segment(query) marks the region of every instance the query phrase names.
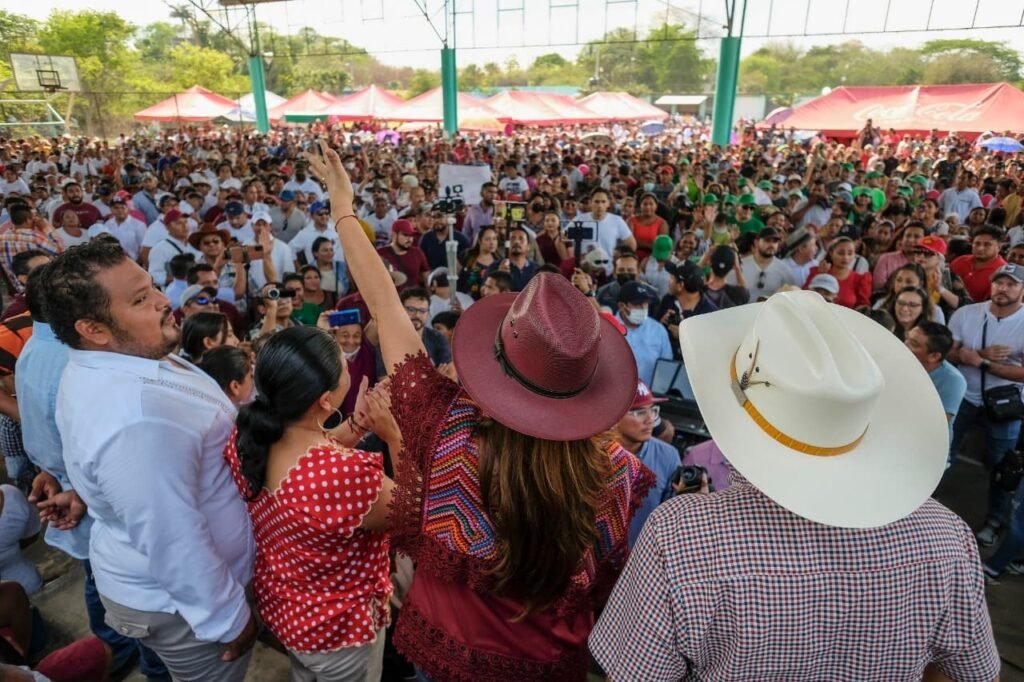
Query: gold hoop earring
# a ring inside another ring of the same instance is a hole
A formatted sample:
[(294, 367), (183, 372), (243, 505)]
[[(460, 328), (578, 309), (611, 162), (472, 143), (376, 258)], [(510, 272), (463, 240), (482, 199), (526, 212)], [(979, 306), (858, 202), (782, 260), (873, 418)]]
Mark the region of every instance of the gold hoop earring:
[(339, 406), (331, 412), (326, 419), (317, 422), (319, 427), (325, 432), (327, 432), (336, 428), (342, 423), (344, 416)]

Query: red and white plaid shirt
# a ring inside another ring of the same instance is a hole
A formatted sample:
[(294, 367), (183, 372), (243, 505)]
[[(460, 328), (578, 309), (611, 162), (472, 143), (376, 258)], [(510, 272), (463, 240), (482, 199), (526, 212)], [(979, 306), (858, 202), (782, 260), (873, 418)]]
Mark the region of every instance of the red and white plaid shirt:
[(600, 620), (588, 641), (592, 652), (614, 682), (654, 682), (663, 680), (854, 681), (919, 681), (927, 664), (934, 663), (952, 680), (994, 680), (1001, 669), (984, 595), (984, 582), (975, 541), (964, 521), (932, 499), (908, 517), (879, 529), (842, 529), (817, 524), (785, 510), (745, 481), (717, 494), (680, 496), (659, 506), (648, 520)]

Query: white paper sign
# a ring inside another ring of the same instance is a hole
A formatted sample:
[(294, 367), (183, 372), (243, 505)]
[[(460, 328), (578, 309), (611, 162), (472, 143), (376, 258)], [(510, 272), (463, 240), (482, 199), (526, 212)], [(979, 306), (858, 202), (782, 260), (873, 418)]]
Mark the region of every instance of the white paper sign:
[(442, 200), (445, 196), (445, 187), (463, 186), (461, 196), (467, 207), (479, 203), (481, 188), (484, 183), (491, 181), (491, 167), (484, 165), (464, 165), (440, 164), (438, 174), (438, 198)]

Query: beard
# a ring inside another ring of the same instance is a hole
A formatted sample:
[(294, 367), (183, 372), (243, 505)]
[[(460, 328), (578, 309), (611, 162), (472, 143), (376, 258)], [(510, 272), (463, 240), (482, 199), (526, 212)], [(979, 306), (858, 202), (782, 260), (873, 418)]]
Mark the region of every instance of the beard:
[(177, 324), (167, 327), (168, 318), (172, 317), (172, 310), (168, 307), (160, 319), (161, 342), (147, 343), (141, 342), (128, 330), (113, 322), (109, 323), (115, 343), (114, 350), (122, 354), (154, 360), (159, 360), (175, 350), (180, 340), (180, 329)]

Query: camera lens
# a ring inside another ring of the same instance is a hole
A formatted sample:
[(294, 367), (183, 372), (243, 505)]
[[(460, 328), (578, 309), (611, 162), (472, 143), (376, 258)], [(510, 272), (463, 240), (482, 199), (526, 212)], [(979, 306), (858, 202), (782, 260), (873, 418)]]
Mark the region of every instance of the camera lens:
[(279, 289), (273, 288), (275, 289), (269, 289), (265, 294), (265, 298), (269, 300), (277, 300), (281, 297), (281, 293)]

